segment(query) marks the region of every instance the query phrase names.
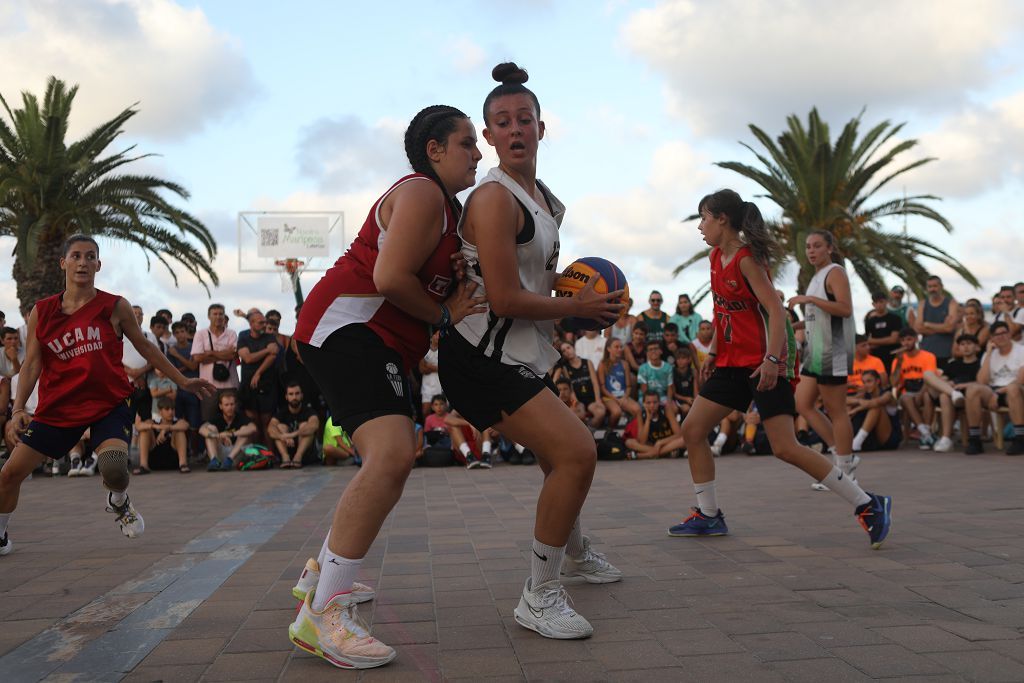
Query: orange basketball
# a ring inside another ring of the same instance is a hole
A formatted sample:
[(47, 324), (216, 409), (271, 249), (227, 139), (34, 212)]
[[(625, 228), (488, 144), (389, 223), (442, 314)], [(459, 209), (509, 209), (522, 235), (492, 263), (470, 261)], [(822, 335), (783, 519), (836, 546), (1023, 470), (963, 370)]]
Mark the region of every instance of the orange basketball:
[[(584, 257), (573, 262), (565, 268), (555, 285), (555, 295), (561, 297), (566, 296), (571, 297), (589, 283), (592, 278), (598, 278), (593, 289), (598, 293), (606, 293), (620, 289), (624, 290), (623, 301), (629, 298), (629, 291), (625, 276), (616, 265), (605, 259), (598, 257)], [(571, 327), (582, 330), (600, 330), (607, 326), (594, 319), (573, 317), (566, 320)], [(623, 310), (622, 317), (628, 312)]]

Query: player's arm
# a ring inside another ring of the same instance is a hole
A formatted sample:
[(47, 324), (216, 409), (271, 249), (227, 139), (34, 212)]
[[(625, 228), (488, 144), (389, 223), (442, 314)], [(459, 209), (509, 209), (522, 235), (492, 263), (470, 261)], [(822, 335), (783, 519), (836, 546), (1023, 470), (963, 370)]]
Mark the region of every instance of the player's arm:
[[(466, 210), (466, 223), (463, 229), (469, 240), (477, 245), (480, 271), (492, 312), (498, 317), (537, 320), (554, 320), (575, 316), (599, 320), (611, 325), (622, 312), (623, 304), (618, 303), (622, 290), (600, 295), (593, 290), (598, 278), (592, 278), (585, 287), (571, 297), (555, 297), (534, 293), (521, 286), (516, 250), (516, 237), (523, 221), (522, 212), (510, 191), (497, 183), (488, 183), (476, 190)], [(554, 276), (556, 253), (551, 253), (549, 267)]]
[[(765, 269), (751, 257), (744, 257), (740, 263), (740, 269), (762, 307), (768, 312), (769, 330), (767, 348), (767, 355), (782, 359), (785, 336), (785, 320), (788, 315), (772, 284)], [(752, 376), (760, 375), (758, 389), (763, 392), (774, 388), (778, 378), (779, 364), (769, 361), (766, 357)]]

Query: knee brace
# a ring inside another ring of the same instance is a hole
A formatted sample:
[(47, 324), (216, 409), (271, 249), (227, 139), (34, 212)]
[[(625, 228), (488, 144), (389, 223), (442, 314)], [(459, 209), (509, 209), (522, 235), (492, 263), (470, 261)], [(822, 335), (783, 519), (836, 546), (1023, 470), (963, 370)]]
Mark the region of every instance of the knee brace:
[(97, 452), (97, 468), (101, 475), (104, 485), (112, 491), (123, 491), (127, 489), (129, 481), (129, 470), (128, 466), (129, 460), (127, 450), (121, 448), (113, 447)]

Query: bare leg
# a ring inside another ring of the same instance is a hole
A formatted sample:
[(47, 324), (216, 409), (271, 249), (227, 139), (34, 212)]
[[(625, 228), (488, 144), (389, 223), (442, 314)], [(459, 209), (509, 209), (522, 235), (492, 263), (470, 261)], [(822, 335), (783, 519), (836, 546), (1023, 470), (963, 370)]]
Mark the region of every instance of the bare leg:
[(172, 432), (171, 438), (178, 457), (178, 462), (179, 468), (187, 467), (187, 433), (183, 431)]
[(695, 484), (706, 483), (715, 480), (715, 462), (706, 437), (714, 427), (732, 412), (732, 408), (718, 404), (698, 395), (682, 426), (682, 431), (685, 443), (688, 444), (688, 460), (692, 479)]
[[(816, 378), (801, 376), (800, 381), (796, 388), (795, 399), (799, 414), (818, 435), (826, 445), (840, 450), (836, 443), (836, 437), (833, 430), (834, 425), (825, 414), (818, 409), (816, 403), (817, 399), (820, 393), (824, 403), (826, 385), (820, 385)], [(843, 387), (844, 393), (844, 401), (841, 412), (846, 413), (845, 400), (845, 387)], [(848, 453), (851, 449), (846, 449), (843, 453)], [(829, 408), (831, 416), (833, 410)]]
[(0, 471), (0, 514), (10, 513), (14, 511), (17, 506), (22, 483), (47, 457), (23, 443), (19, 442), (15, 447), (12, 454)]
[(297, 447), (294, 459), (294, 463), (299, 466), (301, 466), (304, 454), (309, 450), (313, 443), (313, 438), (312, 434), (307, 436), (302, 436), (298, 437)]
[(837, 454), (848, 455), (852, 453), (853, 428), (846, 407), (846, 385), (831, 385), (819, 384), (818, 389), (828, 413), (828, 418), (819, 411), (814, 411), (822, 418), (829, 422), (833, 436), (833, 441), (830, 445), (834, 446)]
[(153, 430), (139, 430), (139, 463), (140, 469), (149, 469), (149, 454), (155, 439)]
[[(876, 423), (872, 428), (877, 439), (880, 444), (887, 443), (892, 434), (892, 422), (884, 408), (873, 408), (868, 417), (873, 418)], [(865, 421), (865, 431), (872, 431), (867, 429), (867, 418)]]
[(802, 445), (796, 440), (793, 425), (793, 418), (787, 415), (779, 415), (763, 420), (764, 427), (775, 457), (802, 470), (813, 478), (815, 482), (820, 482), (831, 473), (833, 466), (831, 462), (820, 453)]
[(603, 422), (606, 415), (606, 410), (603, 402), (596, 401), (591, 403), (587, 406), (587, 410), (590, 416), (590, 425), (595, 428), (598, 428)]

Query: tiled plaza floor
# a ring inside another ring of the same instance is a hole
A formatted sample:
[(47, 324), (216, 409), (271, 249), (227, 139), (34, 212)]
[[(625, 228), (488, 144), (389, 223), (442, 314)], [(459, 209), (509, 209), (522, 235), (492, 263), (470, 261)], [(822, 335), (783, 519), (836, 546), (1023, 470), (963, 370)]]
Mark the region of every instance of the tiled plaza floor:
[(626, 576), (619, 584), (571, 586), (575, 607), (595, 625), (595, 636), (585, 641), (550, 641), (517, 626), (511, 616), (528, 570), (533, 511), (541, 476), (537, 468), (498, 465), (493, 471), (414, 470), (404, 496), (366, 560), (362, 579), (376, 587), (379, 599), (362, 606), (376, 636), (397, 648), (400, 657), (385, 668), (360, 673), (341, 671), (290, 646), (285, 632), (296, 607), (289, 591), (305, 560), (319, 549), (335, 501), (354, 468), (238, 473), (160, 473), (133, 480), (131, 494), (148, 527), (141, 539), (124, 539), (106, 511), (98, 479), (36, 479), (26, 483), (10, 530), (16, 551), (0, 560), (0, 681), (317, 681), (526, 680), (651, 681), (1024, 681), (1024, 458), (904, 452), (865, 455), (858, 475), (868, 489), (895, 495), (894, 528), (883, 549), (873, 552), (846, 504), (832, 494), (812, 492), (807, 477), (771, 458), (734, 455), (718, 459), (719, 492), (732, 536), (699, 540), (667, 538), (665, 528), (682, 517), (694, 498), (685, 460), (601, 463), (583, 518), (588, 533)]

